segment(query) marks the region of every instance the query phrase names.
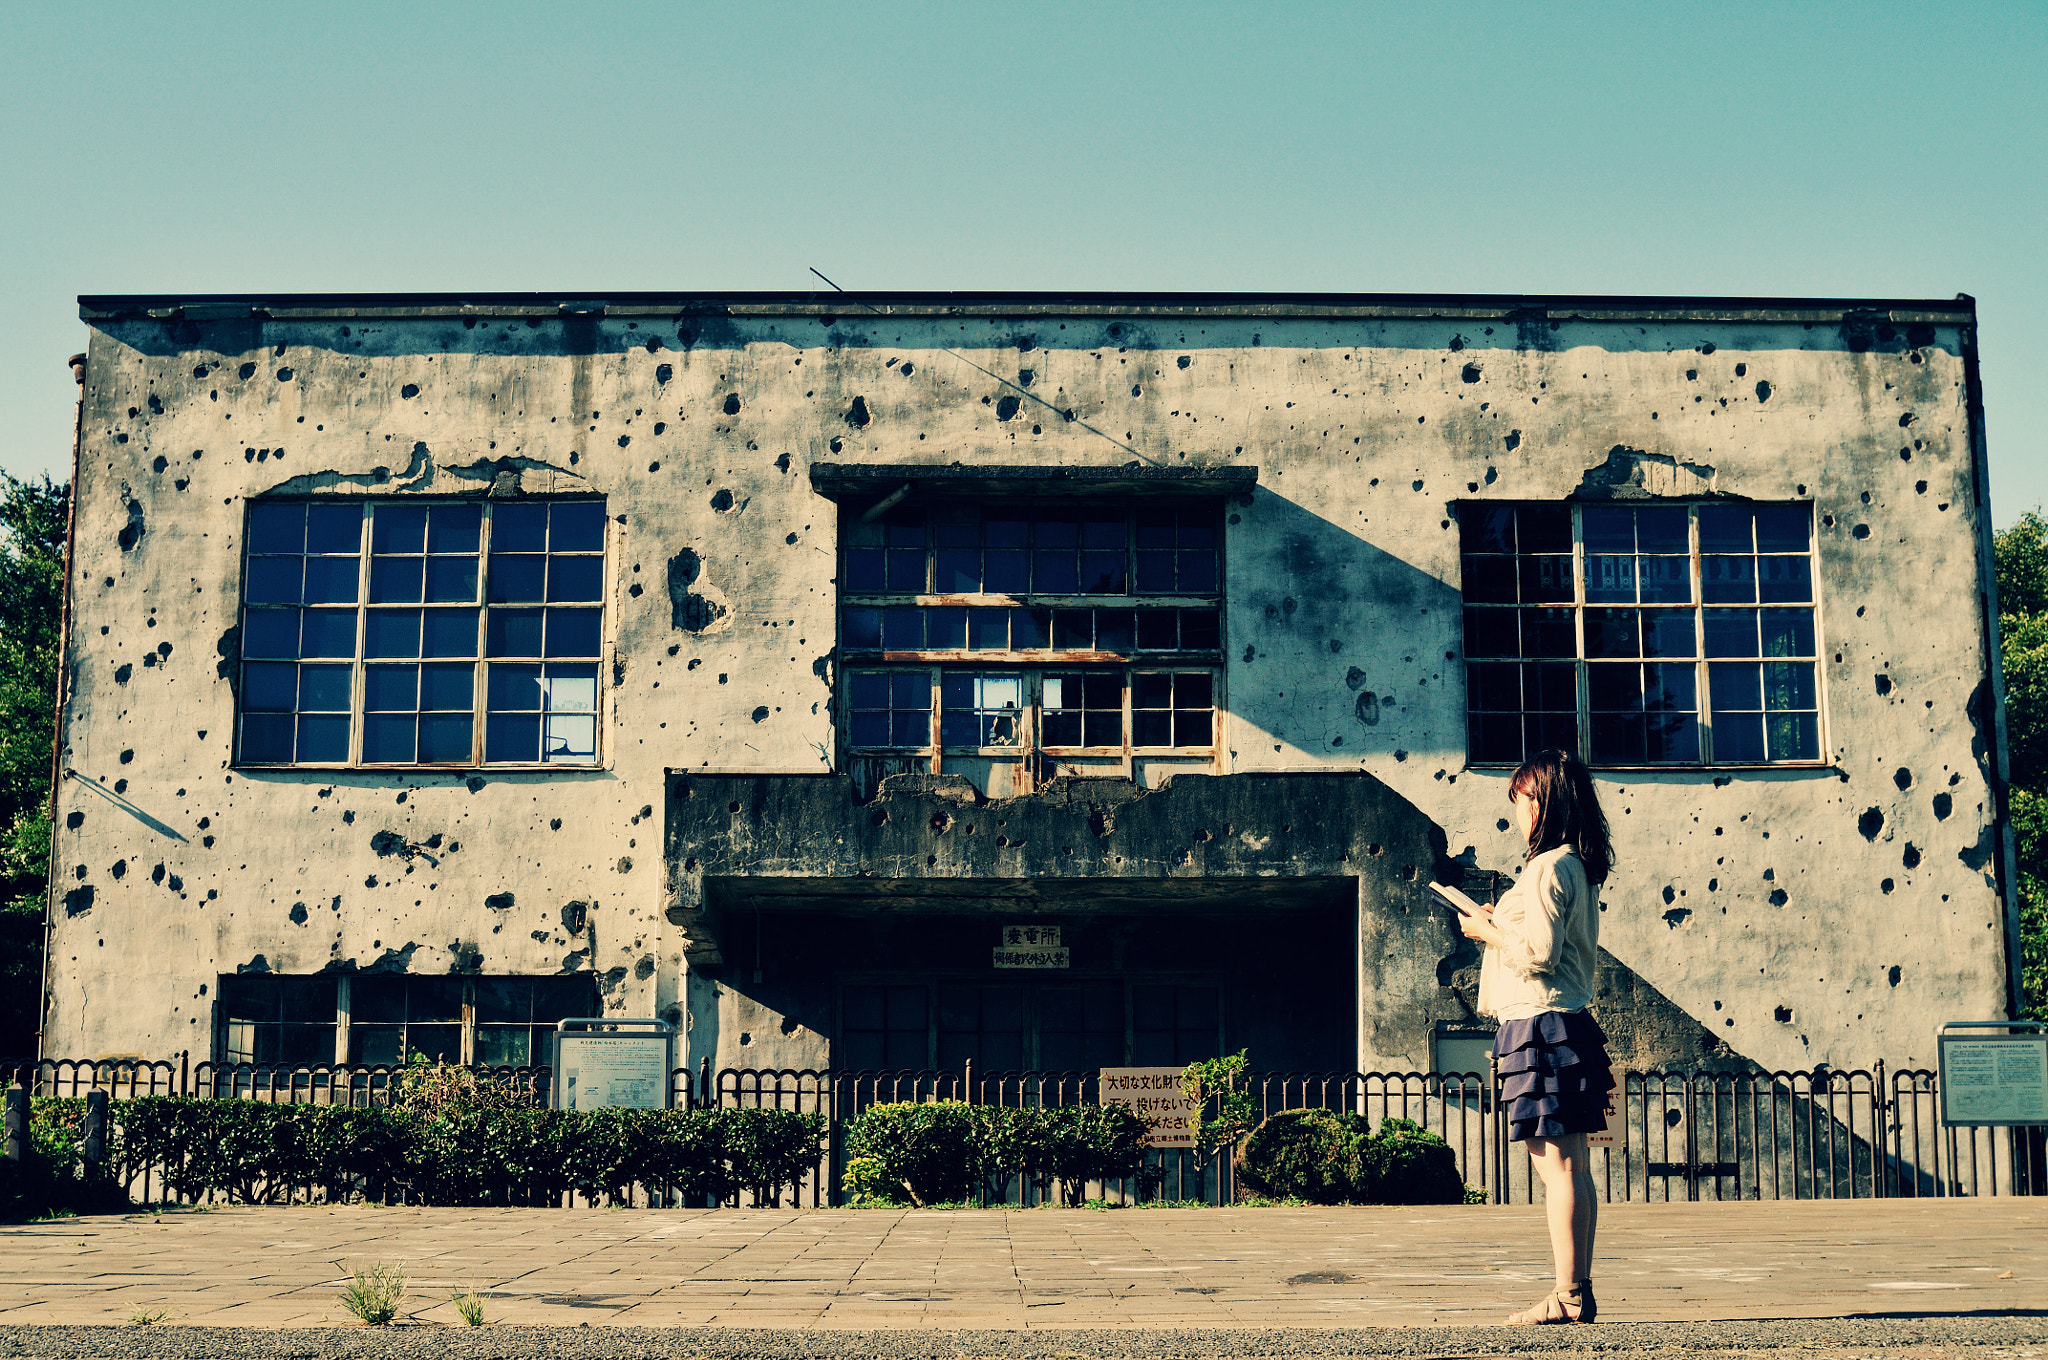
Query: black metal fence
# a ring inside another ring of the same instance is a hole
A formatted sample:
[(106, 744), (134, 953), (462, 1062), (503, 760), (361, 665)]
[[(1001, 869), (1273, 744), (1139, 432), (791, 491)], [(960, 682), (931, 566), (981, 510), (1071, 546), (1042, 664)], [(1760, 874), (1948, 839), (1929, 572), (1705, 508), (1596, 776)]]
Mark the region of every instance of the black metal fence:
[[(1592, 1170), (1606, 1201), (1841, 1199), (2048, 1194), (2048, 1129), (1942, 1126), (1936, 1072), (1922, 1068), (1889, 1070), (1881, 1060), (1868, 1069), (1819, 1068), (1792, 1072), (1630, 1071), (1624, 1074), (1620, 1106), (1625, 1127), (1609, 1146), (1595, 1146)], [(846, 1121), (873, 1104), (942, 1099), (1015, 1106), (1093, 1104), (1099, 1099), (1096, 1072), (871, 1071), (727, 1068), (714, 1071), (707, 1062), (671, 1072), (671, 1102), (678, 1107), (765, 1107), (819, 1112), (829, 1129), (816, 1168), (799, 1186), (797, 1202), (815, 1207), (839, 1202)], [(1466, 1180), (1494, 1202), (1533, 1203), (1537, 1187), (1525, 1149), (1509, 1142), (1493, 1073), (1252, 1073), (1246, 1080), (1262, 1114), (1309, 1107), (1407, 1119), (1446, 1139)], [(150, 1095), (366, 1106), (387, 1104), (405, 1069), (379, 1066), (280, 1067), (204, 1062), (170, 1059), (0, 1061), (0, 1076), (35, 1095), (80, 1096), (98, 1088), (118, 1100)], [(1090, 1198), (1226, 1202), (1234, 1191), (1228, 1161), (1184, 1149), (1154, 1149), (1140, 1176), (1088, 1187)], [(543, 1106), (551, 1097), (549, 1068), (476, 1068), (481, 1077), (518, 1086)], [(1013, 1178), (1001, 1202), (1035, 1204), (1046, 1189)]]

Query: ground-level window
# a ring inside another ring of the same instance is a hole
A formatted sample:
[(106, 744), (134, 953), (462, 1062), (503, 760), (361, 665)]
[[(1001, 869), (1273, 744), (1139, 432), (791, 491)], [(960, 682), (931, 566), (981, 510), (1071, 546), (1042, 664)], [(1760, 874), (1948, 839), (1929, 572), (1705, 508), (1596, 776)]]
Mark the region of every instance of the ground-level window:
[(1712, 502), (1634, 504), (1467, 502), (1460, 503), (1469, 757), (1473, 764), (1512, 764), (1545, 747), (1569, 748), (1596, 766), (1819, 763), (1823, 750), (1811, 505)]
[(526, 977), (429, 977), (377, 974), (298, 977), (266, 974), (221, 976), (217, 1052), (222, 1062), (307, 1066), (403, 1064), (413, 1054), (457, 1064), (543, 1065), (551, 1061), (551, 1036), (558, 1020), (596, 1016), (600, 1002), (590, 974)]
[(237, 764), (259, 766), (591, 765), (596, 764), (606, 529), (603, 501), (579, 499), (508, 502), (316, 500), (259, 500), (249, 504), (243, 584)]
[(848, 984), (841, 989), (840, 1035), (833, 1065), (846, 1070), (962, 1070), (967, 1061), (983, 1072), (1030, 1070), (1088, 1072), (1104, 1066), (1180, 1066), (1221, 1054), (1221, 989), (1213, 984), (1102, 979), (1038, 983), (937, 982)]

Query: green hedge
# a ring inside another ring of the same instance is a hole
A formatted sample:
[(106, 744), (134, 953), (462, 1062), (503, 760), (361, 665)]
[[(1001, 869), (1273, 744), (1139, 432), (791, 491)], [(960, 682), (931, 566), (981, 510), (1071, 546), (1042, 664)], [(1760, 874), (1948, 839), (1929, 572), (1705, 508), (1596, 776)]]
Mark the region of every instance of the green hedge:
[(40, 1099), (31, 1103), (36, 1154), (18, 1171), (0, 1169), (0, 1213), (15, 1218), (109, 1202), (117, 1208), (134, 1195), (157, 1199), (198, 1199), (210, 1193), (237, 1203), (279, 1203), (294, 1199), (392, 1199), (426, 1205), (549, 1204), (572, 1192), (591, 1202), (622, 1203), (633, 1184), (664, 1185), (687, 1202), (736, 1201), (743, 1192), (771, 1204), (819, 1164), (825, 1125), (822, 1115), (770, 1109), (566, 1111), (447, 1102), (437, 1106), (364, 1109), (227, 1099), (146, 1098), (111, 1103), (107, 1161), (112, 1177), (98, 1186), (83, 1180), (76, 1135), (84, 1101)]
[(32, 1100), (28, 1145), (19, 1164), (0, 1157), (0, 1219), (24, 1219), (56, 1214), (109, 1212), (128, 1207), (129, 1200), (116, 1183), (104, 1178), (85, 1178), (81, 1153), (85, 1099), (40, 1098)]
[(1086, 1183), (1136, 1175), (1143, 1159), (1145, 1124), (1127, 1105), (1022, 1108), (935, 1101), (875, 1105), (847, 1122), (845, 1148), (849, 1160), (841, 1183), (857, 1204), (942, 1204), (987, 1198), (1001, 1201), (1009, 1177), (1026, 1176), (1046, 1195), (1056, 1181), (1067, 1204), (1078, 1206), (1084, 1201)]
[(1451, 1148), (1443, 1139), (1408, 1120), (1387, 1117), (1377, 1127), (1365, 1116), (1321, 1110), (1292, 1110), (1268, 1116), (1242, 1140), (1237, 1151), (1240, 1183), (1252, 1192), (1277, 1199), (1296, 1198), (1315, 1204), (1453, 1204), (1465, 1202), (1465, 1189)]

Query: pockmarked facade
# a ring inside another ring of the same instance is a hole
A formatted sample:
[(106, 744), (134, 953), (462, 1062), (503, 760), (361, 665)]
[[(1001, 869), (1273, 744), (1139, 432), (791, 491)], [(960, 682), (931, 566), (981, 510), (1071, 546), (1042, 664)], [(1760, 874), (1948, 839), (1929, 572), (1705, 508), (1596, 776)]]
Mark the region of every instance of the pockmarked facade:
[(629, 295), (87, 297), (43, 1052), (272, 1062), (545, 1061), (555, 1020), (599, 1014), (669, 1020), (690, 1063), (773, 1068), (1161, 1068), (1246, 1047), (1262, 1069), (1472, 1068), (1485, 1036), (1473, 1009), (1478, 957), (1423, 890), (1433, 876), (1492, 892), (1516, 870), (1506, 778), (1528, 750), (1569, 746), (1594, 766), (1621, 861), (1603, 896), (1600, 1016), (1628, 1064), (1930, 1064), (1938, 1023), (2012, 1014), (2014, 932), (1973, 303), (1467, 296)]

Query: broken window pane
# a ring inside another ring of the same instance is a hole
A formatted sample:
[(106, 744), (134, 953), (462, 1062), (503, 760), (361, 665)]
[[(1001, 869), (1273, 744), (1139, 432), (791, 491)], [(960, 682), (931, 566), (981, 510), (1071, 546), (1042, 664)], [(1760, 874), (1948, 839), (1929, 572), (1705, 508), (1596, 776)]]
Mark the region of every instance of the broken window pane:
[(1023, 708), (1023, 678), (1014, 673), (947, 672), (943, 675), (941, 689), (941, 743), (946, 746), (1009, 747), (1018, 745), (1020, 738), (1019, 725)]

